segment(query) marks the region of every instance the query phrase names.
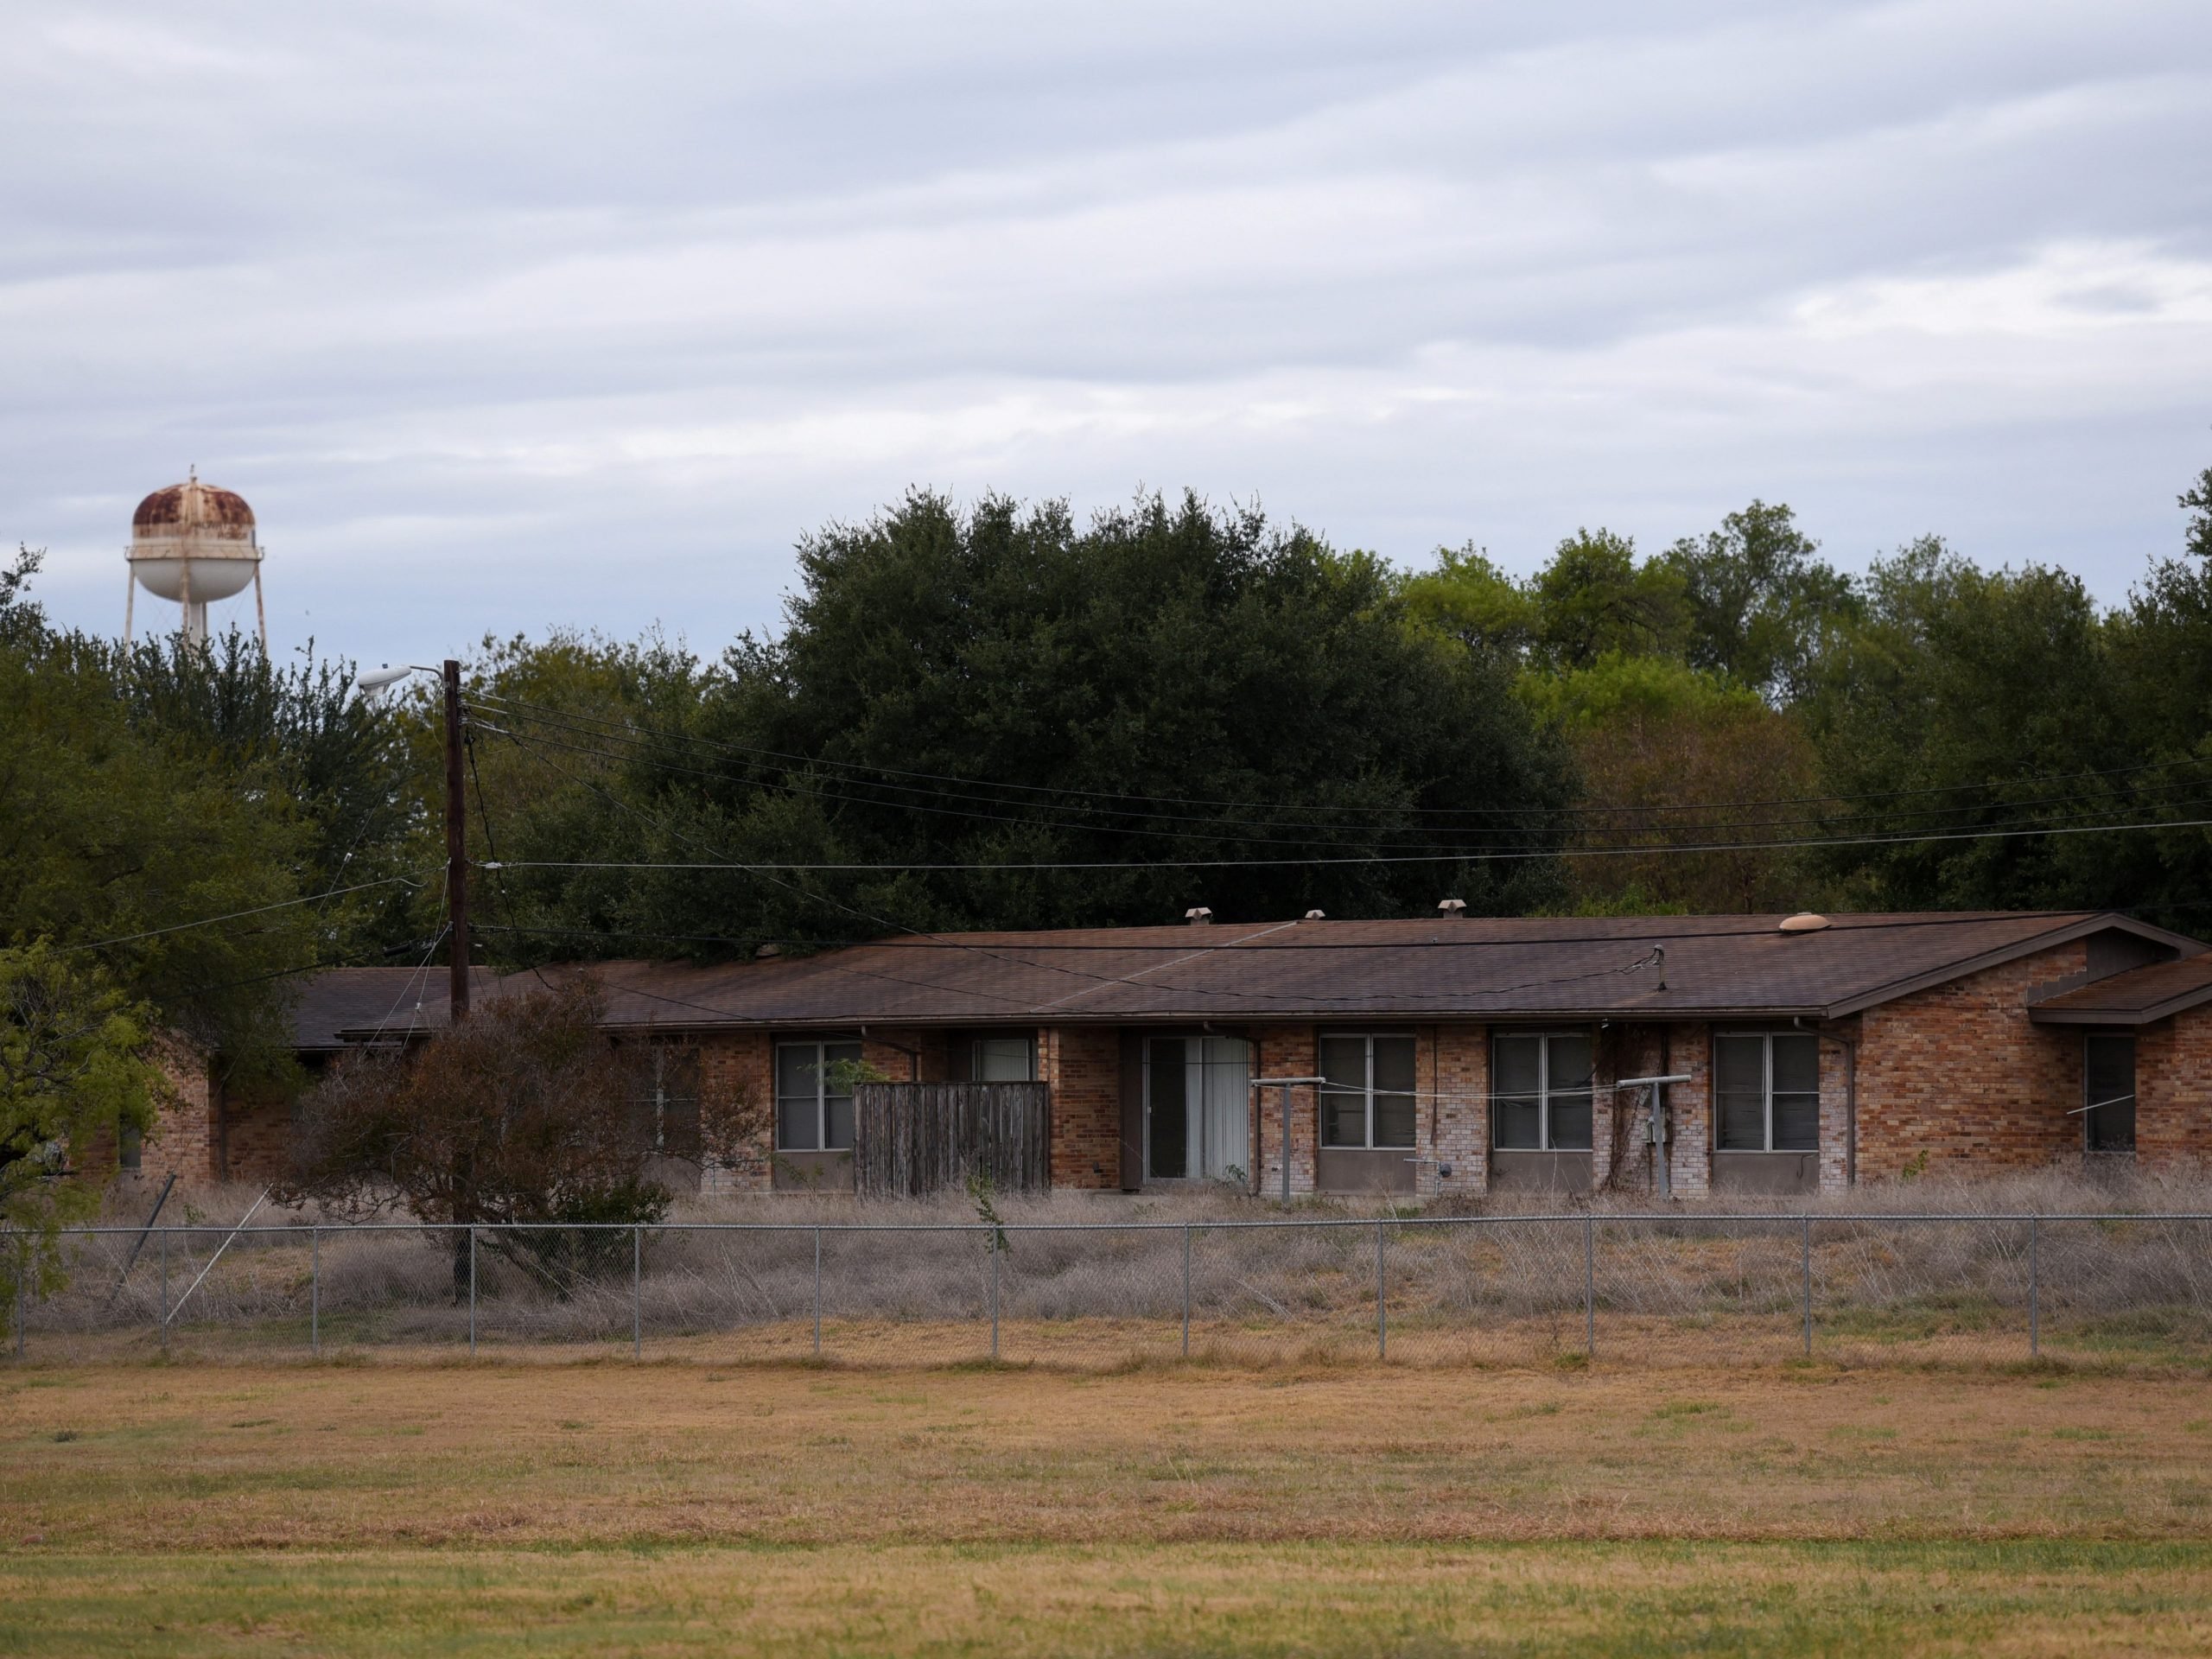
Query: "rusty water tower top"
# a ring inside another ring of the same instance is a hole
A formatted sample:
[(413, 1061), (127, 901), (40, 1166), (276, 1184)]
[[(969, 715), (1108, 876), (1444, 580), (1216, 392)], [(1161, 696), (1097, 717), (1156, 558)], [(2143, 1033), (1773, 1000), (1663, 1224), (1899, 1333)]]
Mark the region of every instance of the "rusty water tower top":
[(131, 637), (133, 601), (137, 586), (183, 607), (182, 631), (188, 641), (206, 641), (207, 602), (235, 596), (251, 583), (255, 590), (257, 632), (266, 650), (265, 613), (261, 598), (260, 566), (264, 552), (257, 542), (254, 517), (242, 496), (198, 480), (194, 467), (185, 482), (155, 491), (141, 501), (133, 515), (131, 543), (125, 552), (130, 586), (126, 608), (126, 644)]

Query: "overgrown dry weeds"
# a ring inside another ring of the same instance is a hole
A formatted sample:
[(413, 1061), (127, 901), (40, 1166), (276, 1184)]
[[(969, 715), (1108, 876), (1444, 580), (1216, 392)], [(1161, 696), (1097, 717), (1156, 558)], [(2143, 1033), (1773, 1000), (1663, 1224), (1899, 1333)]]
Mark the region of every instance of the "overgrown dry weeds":
[(1324, 1368), (1250, 1373), (1171, 1368), (1120, 1376), (610, 1365), (545, 1367), (470, 1366), (94, 1367), (18, 1370), (0, 1379), (0, 1546), (19, 1553), (726, 1542), (1385, 1542), (1598, 1539), (2212, 1539), (2212, 1402), (2201, 1382), (2072, 1375), (1855, 1373), (1824, 1370), (1646, 1373)]

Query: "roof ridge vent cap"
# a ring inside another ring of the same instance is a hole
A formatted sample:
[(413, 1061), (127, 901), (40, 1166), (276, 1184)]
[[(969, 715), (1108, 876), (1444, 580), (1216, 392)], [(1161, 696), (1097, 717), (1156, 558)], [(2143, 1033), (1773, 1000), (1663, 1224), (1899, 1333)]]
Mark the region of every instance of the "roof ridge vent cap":
[(1833, 925), (1829, 918), (1817, 912), (1805, 912), (1789, 916), (1779, 924), (1778, 931), (1788, 935), (1807, 934), (1827, 930)]
[(1303, 919), (1309, 921), (1316, 921), (1325, 919), (1325, 912), (1319, 908), (1308, 910), (1305, 914)]
[(1440, 900), (1437, 906), (1439, 911), (1448, 915), (1458, 916), (1465, 911), (1467, 907), (1465, 901), (1457, 898), (1447, 898)]
[(1205, 925), (1211, 923), (1213, 913), (1210, 907), (1201, 906), (1189, 908), (1185, 912), (1185, 922), (1192, 925)]

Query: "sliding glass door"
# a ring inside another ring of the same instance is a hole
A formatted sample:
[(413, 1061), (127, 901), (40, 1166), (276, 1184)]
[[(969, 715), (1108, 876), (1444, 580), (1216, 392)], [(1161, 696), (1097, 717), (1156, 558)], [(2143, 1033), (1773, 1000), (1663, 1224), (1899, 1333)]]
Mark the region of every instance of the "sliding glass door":
[(1150, 1039), (1146, 1046), (1147, 1180), (1213, 1179), (1244, 1180), (1249, 1172), (1248, 1130), (1250, 1068), (1249, 1046), (1241, 1039), (1209, 1036)]

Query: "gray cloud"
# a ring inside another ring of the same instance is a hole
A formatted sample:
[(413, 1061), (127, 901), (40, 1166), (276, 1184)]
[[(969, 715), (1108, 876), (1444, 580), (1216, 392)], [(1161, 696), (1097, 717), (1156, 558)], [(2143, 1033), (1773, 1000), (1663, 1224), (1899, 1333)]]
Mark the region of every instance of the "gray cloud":
[(0, 248), (0, 535), (52, 547), (48, 600), (71, 620), (118, 626), (129, 507), (190, 461), (252, 500), (268, 542), (272, 640), (321, 639), (373, 659), (439, 654), (486, 631), (663, 623), (706, 648), (774, 620), (797, 535), (924, 485), (1114, 502), (1141, 485), (1250, 500), (1407, 563), (1470, 537), (1525, 569), (1576, 524), (1605, 523), (1657, 545), (1757, 495), (1787, 499), (1847, 564), (1930, 529), (1983, 559), (2063, 563), (2110, 599), (2179, 539), (2172, 496), (2212, 449), (2212, 16), (2198, 3), (1847, 4), (956, 7), (206, 6), (25, 3), (3, 79), (16, 142), (0, 149), (10, 241)]

